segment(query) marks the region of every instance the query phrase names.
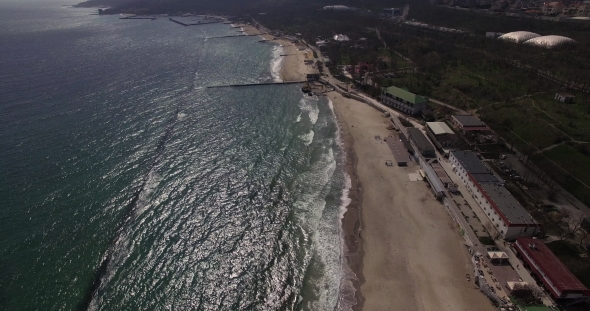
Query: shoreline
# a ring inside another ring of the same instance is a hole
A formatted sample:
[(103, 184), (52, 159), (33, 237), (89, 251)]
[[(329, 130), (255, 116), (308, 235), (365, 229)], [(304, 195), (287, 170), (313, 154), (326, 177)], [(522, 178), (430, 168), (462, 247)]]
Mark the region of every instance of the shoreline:
[[(351, 306), (351, 310), (356, 311), (363, 310), (364, 298), (361, 291), (361, 286), (365, 281), (362, 271), (363, 269), (363, 259), (364, 255), (362, 235), (363, 224), (361, 211), (363, 196), (362, 185), (357, 173), (357, 164), (358, 160), (355, 152), (353, 148), (354, 140), (337, 108), (332, 108), (338, 124), (340, 138), (343, 144), (343, 149), (345, 153), (345, 170), (350, 179), (350, 186), (348, 190), (348, 199), (350, 200), (341, 219), (341, 223), (343, 244), (345, 248), (342, 252), (347, 266), (355, 275), (356, 279), (348, 279), (352, 284), (355, 290), (354, 297), (356, 303)], [(328, 98), (332, 103), (334, 105), (332, 100)]]
[[(363, 310), (364, 300), (361, 290), (361, 286), (365, 281), (363, 274), (363, 262), (364, 252), (361, 234), (363, 228), (361, 211), (363, 194), (362, 185), (358, 177), (356, 166), (358, 161), (353, 147), (354, 141), (345, 121), (332, 102), (335, 117), (338, 124), (340, 138), (345, 155), (345, 167), (346, 173), (350, 179), (350, 186), (348, 193), (349, 202), (340, 220), (340, 225), (342, 232), (342, 244), (344, 248), (341, 252), (344, 259), (344, 263), (350, 271), (354, 273), (355, 278), (345, 278), (344, 273), (341, 279), (341, 288), (344, 282), (351, 282), (354, 289), (355, 304), (349, 307), (354, 311), (359, 311)], [(273, 37), (250, 25), (238, 24), (248, 36), (258, 34), (266, 40), (279, 44), (283, 47), (283, 54), (289, 56), (284, 56), (280, 70), (280, 77), (283, 82), (305, 80), (305, 73), (309, 72), (311, 68), (303, 63), (307, 56), (305, 51), (301, 51), (292, 43), (285, 39)], [(345, 303), (342, 296), (342, 292), (339, 292), (338, 305)]]
[(306, 50), (300, 50), (299, 47), (304, 47), (307, 49), (304, 45), (298, 46), (286, 39), (282, 38), (276, 38), (265, 31), (258, 29), (251, 25), (247, 24), (231, 24), (234, 26), (242, 28), (245, 34), (252, 35), (258, 35), (269, 42), (280, 45), (283, 50), (281, 54), (282, 60), (279, 75), (282, 82), (303, 81), (306, 79), (306, 74), (315, 72), (315, 69), (305, 63), (305, 59), (310, 59)]

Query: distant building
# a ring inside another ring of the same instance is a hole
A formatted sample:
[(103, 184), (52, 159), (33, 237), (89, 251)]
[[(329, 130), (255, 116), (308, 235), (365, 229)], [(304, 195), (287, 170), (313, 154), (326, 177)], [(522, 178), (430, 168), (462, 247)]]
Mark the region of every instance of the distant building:
[(563, 9), (563, 5), (559, 2), (549, 2), (551, 3), (546, 3), (541, 6), (541, 12), (545, 15), (549, 15), (553, 16), (557, 15), (561, 13)]
[(355, 10), (357, 9), (342, 5), (332, 5), (330, 6), (325, 6), (324, 5), (323, 10), (330, 11), (357, 11)]
[(402, 10), (399, 8), (384, 8), (382, 11), (382, 15), (385, 17), (391, 18), (392, 17), (401, 16), (402, 14)]
[(521, 237), (531, 237), (537, 235), (540, 231), (541, 227), (528, 212), (510, 193), (504, 186), (504, 181), (492, 173), (490, 169), (471, 151), (454, 151), (450, 153), (449, 159), (453, 167), (453, 171), (459, 176), (469, 192), (503, 239), (512, 240)]
[(388, 106), (408, 114), (413, 115), (419, 114), (422, 110), (426, 108), (427, 99), (423, 97), (410, 92), (408, 90), (400, 88), (393, 86), (382, 89), (381, 99), (382, 103)]
[(575, 98), (575, 96), (570, 94), (562, 93), (558, 93), (555, 95), (555, 99), (563, 103), (573, 103)]
[(342, 42), (350, 41), (350, 38), (347, 36), (342, 34), (338, 34), (333, 37), (333, 38), (335, 41)]
[(518, 238), (514, 244), (518, 255), (523, 261), (524, 265), (541, 284), (544, 289), (551, 294), (553, 299), (569, 299), (567, 300), (583, 299), (590, 296), (590, 292), (573, 274), (553, 253), (542, 241), (536, 239), (524, 238)]
[(426, 136), (422, 132), (422, 131), (416, 128), (411, 127), (407, 128), (408, 134), (408, 139), (414, 150), (414, 151), (419, 153), (425, 157), (436, 157), (435, 149)]
[(463, 133), (471, 131), (489, 131), (490, 129), (480, 120), (476, 117), (472, 115), (453, 115), (450, 120), (453, 126), (455, 126), (459, 130), (463, 132)]

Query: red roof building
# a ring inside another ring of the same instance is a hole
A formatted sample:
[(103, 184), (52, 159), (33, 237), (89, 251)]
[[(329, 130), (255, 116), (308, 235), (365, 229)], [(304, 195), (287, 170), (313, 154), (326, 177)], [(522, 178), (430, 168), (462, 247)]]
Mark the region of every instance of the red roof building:
[(584, 296), (590, 296), (590, 292), (554, 254), (542, 241), (530, 238), (518, 238), (514, 244), (520, 256), (525, 264), (536, 278), (542, 282), (543, 286), (555, 299), (572, 298), (581, 298)]

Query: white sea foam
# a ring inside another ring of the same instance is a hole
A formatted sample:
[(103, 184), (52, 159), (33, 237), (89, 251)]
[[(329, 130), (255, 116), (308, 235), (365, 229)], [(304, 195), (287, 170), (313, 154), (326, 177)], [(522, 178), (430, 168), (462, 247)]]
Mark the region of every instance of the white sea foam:
[(301, 114), (302, 116), (301, 112), (296, 119), (295, 123), (296, 122), (297, 123), (301, 121)]
[(283, 57), (281, 55), (284, 51), (283, 47), (278, 45), (273, 46), (272, 54), (273, 56), (271, 62), (271, 73), (274, 82), (283, 82), (280, 76), (280, 73), (283, 61)]
[(306, 96), (300, 100), (299, 105), (299, 106), (302, 111), (303, 112), (307, 112), (310, 120), (313, 125), (317, 122), (319, 115), (319, 109), (318, 104), (319, 98), (315, 96), (312, 97)]
[(300, 139), (303, 140), (305, 145), (308, 146), (313, 142), (313, 140), (315, 133), (313, 130), (311, 130), (307, 133), (299, 136)]

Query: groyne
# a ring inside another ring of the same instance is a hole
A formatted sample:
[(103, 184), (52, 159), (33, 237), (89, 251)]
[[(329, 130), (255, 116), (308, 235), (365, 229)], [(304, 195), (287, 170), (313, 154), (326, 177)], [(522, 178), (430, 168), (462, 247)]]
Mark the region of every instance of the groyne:
[(185, 23), (172, 18), (169, 18), (170, 21), (174, 22), (183, 26), (187, 26), (204, 25), (209, 24), (222, 23), (222, 21), (213, 21), (205, 22), (189, 23)]
[(237, 84), (218, 85), (212, 86), (207, 86), (207, 88), (217, 88), (236, 87), (259, 86), (272, 85), (276, 85), (295, 84), (299, 84), (307, 82), (308, 81), (288, 81), (286, 82), (273, 82), (257, 83)]

